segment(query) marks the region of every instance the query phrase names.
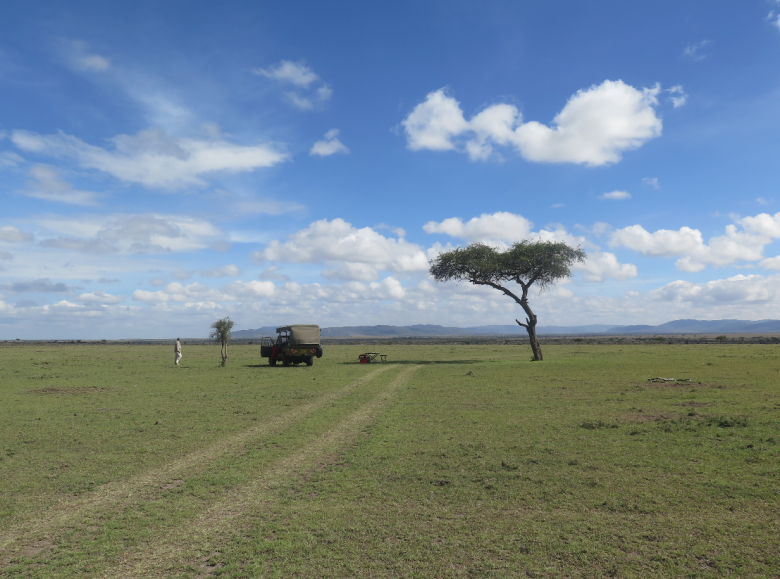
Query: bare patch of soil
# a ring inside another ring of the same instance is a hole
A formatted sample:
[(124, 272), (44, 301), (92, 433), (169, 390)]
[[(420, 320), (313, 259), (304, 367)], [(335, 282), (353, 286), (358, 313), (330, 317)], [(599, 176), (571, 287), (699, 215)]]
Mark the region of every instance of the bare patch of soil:
[(692, 382), (646, 382), (635, 384), (638, 386), (647, 387), (670, 388), (711, 388), (716, 386), (709, 383), (696, 382), (690, 381)]
[(211, 559), (221, 554), (218, 552), (214, 552), (206, 557), (200, 562), (193, 564), (193, 567), (200, 570), (199, 574), (196, 577), (196, 579), (205, 579), (211, 576), (220, 568), (225, 566), (225, 564), (212, 561)]
[(628, 423), (646, 423), (673, 420), (680, 417), (669, 413), (659, 412), (646, 412), (638, 412), (624, 415), (624, 421)]
[(178, 487), (184, 484), (185, 482), (184, 480), (180, 479), (175, 479), (170, 482), (162, 486), (161, 488), (167, 490), (173, 489)]
[(19, 555), (25, 557), (30, 558), (34, 557), (38, 555), (42, 552), (46, 550), (50, 549), (56, 546), (54, 543), (48, 540), (42, 540), (26, 545), (19, 550)]

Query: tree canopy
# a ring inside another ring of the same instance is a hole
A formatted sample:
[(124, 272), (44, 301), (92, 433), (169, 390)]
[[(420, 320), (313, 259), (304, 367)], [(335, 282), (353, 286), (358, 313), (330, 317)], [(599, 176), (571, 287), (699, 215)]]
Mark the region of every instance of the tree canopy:
[[(467, 281), (476, 285), (485, 285), (498, 289), (522, 306), (527, 316), (525, 323), (515, 320), (519, 325), (525, 327), (528, 332), (535, 360), (542, 360), (542, 354), (535, 330), (537, 318), (528, 304), (528, 290), (535, 283), (542, 291), (560, 280), (570, 277), (572, 264), (585, 261), (586, 253), (579, 247), (574, 248), (563, 242), (523, 240), (515, 243), (506, 252), (479, 242), (443, 253), (430, 262), (430, 273), (437, 282), (456, 281)], [(506, 285), (512, 281), (521, 287), (520, 297)]]

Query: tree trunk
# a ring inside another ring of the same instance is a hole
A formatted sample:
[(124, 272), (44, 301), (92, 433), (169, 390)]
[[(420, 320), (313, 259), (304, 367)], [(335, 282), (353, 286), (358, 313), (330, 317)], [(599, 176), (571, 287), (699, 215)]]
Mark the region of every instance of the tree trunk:
[(534, 357), (534, 361), (543, 361), (543, 356), (541, 346), (536, 333), (537, 317), (531, 310), (526, 298), (527, 288), (524, 287), (523, 297), (519, 302), (521, 306), (527, 314), (526, 323), (524, 324), (517, 320), (516, 321), (519, 325), (526, 328)]
[(519, 280), (515, 280), (522, 288), (522, 296), (519, 297), (508, 289), (496, 283), (488, 281), (471, 281), (478, 285), (487, 285), (499, 290), (516, 301), (524, 310), (527, 315), (525, 324), (516, 319), (516, 322), (527, 330), (534, 357), (534, 361), (542, 361), (543, 357), (540, 343), (537, 337), (535, 328), (537, 324), (537, 317), (533, 312), (528, 304), (527, 297), (529, 289), (536, 279), (532, 278), (527, 284)]
[(534, 357), (534, 361), (543, 361), (543, 356), (540, 343), (537, 337), (535, 328), (536, 326), (536, 319), (534, 319), (532, 325), (531, 323), (519, 325), (526, 327)]
[(221, 352), (222, 360), (222, 364), (221, 364), (223, 367), (226, 366), (226, 362), (228, 358), (227, 351), (227, 347), (224, 343)]

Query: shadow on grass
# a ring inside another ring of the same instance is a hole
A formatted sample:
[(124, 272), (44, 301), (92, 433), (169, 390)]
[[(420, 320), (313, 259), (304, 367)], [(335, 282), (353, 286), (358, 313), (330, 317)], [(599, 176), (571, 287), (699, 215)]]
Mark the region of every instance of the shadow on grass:
[[(391, 361), (389, 360), (385, 362), (377, 362), (369, 363), (370, 366), (387, 365), (447, 365), (451, 364), (456, 365), (465, 365), (482, 363), (489, 360), (405, 360)], [(339, 363), (343, 365), (357, 365), (359, 362), (348, 361)]]
[[(371, 368), (382, 365), (469, 365), (487, 362), (490, 360), (403, 360), (397, 361), (378, 362), (370, 363)], [(305, 364), (292, 365), (285, 367), (281, 363), (274, 366), (267, 364), (245, 364), (244, 367), (249, 368), (254, 368), (274, 370), (288, 368), (308, 368)], [(348, 361), (338, 363), (342, 365), (366, 365), (356, 362)]]
[[(249, 368), (255, 368), (272, 370), (281, 369), (304, 368), (310, 368), (305, 363), (293, 364), (289, 366), (285, 367), (282, 363), (272, 366), (266, 363), (267, 364), (245, 364), (244, 367)], [(313, 366), (316, 367), (316, 364)]]

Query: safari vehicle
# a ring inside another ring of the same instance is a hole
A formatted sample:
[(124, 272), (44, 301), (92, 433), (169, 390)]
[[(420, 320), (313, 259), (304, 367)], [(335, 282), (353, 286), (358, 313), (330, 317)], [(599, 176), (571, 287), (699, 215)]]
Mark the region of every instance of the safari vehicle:
[(324, 352), (320, 341), (320, 329), (318, 325), (291, 325), (275, 329), (278, 335), (275, 341), (270, 337), (261, 337), (261, 357), (268, 357), (270, 366), (275, 366), (278, 360), (285, 366), (306, 362), (306, 366), (312, 366), (314, 357), (320, 358)]

